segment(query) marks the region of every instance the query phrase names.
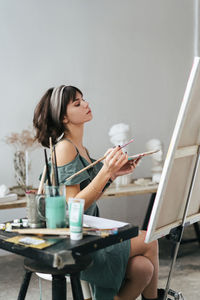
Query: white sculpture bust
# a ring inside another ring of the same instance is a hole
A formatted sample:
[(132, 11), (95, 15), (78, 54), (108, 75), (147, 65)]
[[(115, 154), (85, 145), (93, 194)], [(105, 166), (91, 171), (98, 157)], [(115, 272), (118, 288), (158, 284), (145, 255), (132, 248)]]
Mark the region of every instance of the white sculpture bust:
[(114, 146), (121, 145), (126, 144), (124, 143), (128, 142), (129, 129), (129, 125), (123, 123), (119, 123), (112, 126), (109, 131), (110, 140), (113, 145), (114, 143)]
[(152, 172), (152, 181), (156, 183), (159, 183), (162, 171), (163, 165), (163, 145), (161, 141), (157, 139), (150, 139), (146, 144), (147, 151), (149, 151), (158, 149), (161, 150), (151, 155), (152, 159), (152, 163), (153, 165), (151, 170)]
[[(111, 127), (108, 134), (109, 134), (111, 143), (115, 146), (120, 145), (122, 145), (128, 142), (129, 138), (129, 125), (122, 123), (118, 123), (120, 124), (116, 124)], [(125, 185), (131, 182), (131, 174), (127, 174), (129, 175), (124, 175), (116, 178), (115, 182), (116, 186), (123, 185)], [(127, 151), (128, 150), (124, 148), (123, 150)]]

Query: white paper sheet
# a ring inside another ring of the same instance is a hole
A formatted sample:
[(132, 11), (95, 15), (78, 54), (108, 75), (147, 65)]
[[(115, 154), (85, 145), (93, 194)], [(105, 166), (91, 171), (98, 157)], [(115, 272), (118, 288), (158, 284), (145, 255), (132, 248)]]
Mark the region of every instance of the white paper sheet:
[(106, 229), (119, 228), (129, 224), (130, 223), (126, 223), (109, 219), (108, 219), (86, 215), (84, 213), (83, 222), (83, 226), (85, 227), (89, 227), (101, 229)]

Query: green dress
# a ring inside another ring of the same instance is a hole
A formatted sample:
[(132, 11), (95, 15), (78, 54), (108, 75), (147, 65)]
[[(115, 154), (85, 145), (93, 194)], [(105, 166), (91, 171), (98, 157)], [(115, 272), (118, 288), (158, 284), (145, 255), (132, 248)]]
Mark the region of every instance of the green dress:
[[(119, 290), (124, 279), (130, 251), (130, 240), (122, 242), (91, 253), (93, 260), (93, 264), (86, 270), (81, 272), (81, 279), (85, 280), (89, 282), (92, 288), (94, 300), (112, 300)], [(58, 168), (59, 182), (64, 184), (67, 186), (79, 184), (81, 190), (87, 186), (93, 179), (97, 174), (102, 167), (102, 163), (99, 163), (68, 181), (66, 179), (89, 164), (87, 160), (82, 157), (78, 152), (74, 160), (67, 164)], [(90, 215), (98, 216), (98, 208), (95, 201), (84, 213)]]

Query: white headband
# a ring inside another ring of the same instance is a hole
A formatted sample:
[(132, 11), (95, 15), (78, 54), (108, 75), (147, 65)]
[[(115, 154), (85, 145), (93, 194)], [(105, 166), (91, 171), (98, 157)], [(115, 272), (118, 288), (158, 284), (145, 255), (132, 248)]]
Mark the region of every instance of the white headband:
[(63, 92), (66, 86), (64, 85), (65, 86), (60, 86), (56, 88), (54, 88), (50, 99), (50, 104), (51, 108), (52, 118), (55, 123), (59, 124), (60, 113), (61, 111), (62, 98)]

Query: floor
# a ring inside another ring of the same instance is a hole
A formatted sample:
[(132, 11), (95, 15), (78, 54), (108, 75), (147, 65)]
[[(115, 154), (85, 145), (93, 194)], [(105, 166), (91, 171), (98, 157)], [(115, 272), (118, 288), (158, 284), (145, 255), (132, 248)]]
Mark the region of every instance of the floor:
[[(181, 244), (179, 251), (170, 285), (170, 288), (183, 294), (185, 300), (200, 300), (200, 245), (196, 242), (194, 243)], [(23, 258), (17, 255), (10, 254), (5, 256), (0, 256), (0, 300), (16, 300), (24, 271), (23, 268)], [(160, 250), (160, 268), (159, 287), (165, 287), (169, 273), (171, 260), (171, 254), (172, 243), (165, 238), (159, 240)], [(38, 278), (35, 274), (33, 274), (29, 287), (26, 300), (39, 300), (40, 296)], [(51, 282), (42, 279), (42, 299), (44, 300), (51, 299)], [(183, 238), (186, 239), (190, 238), (194, 235), (193, 226), (186, 228)], [(70, 288), (70, 284), (68, 284), (68, 300), (72, 300), (72, 297)]]

